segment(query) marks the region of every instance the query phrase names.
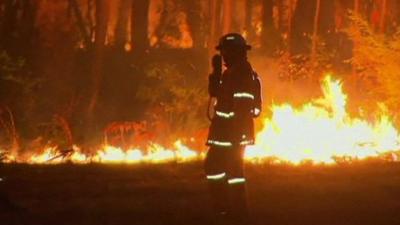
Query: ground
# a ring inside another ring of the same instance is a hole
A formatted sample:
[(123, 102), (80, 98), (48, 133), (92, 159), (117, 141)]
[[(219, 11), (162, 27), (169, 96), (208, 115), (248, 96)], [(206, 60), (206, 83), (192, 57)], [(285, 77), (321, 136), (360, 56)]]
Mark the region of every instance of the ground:
[[(211, 220), (207, 187), (200, 162), (184, 164), (140, 165), (78, 165), (66, 164), (53, 166), (39, 165), (3, 165), (0, 170), (2, 193), (22, 208), (18, 210), (5, 210), (4, 203), (0, 203), (0, 225), (18, 224), (51, 225), (93, 225), (137, 225), (180, 224), (184, 225), (211, 224)], [(336, 166), (314, 166), (308, 165), (297, 167), (281, 165), (260, 165), (246, 164), (248, 180), (248, 192), (253, 224), (290, 225), (373, 225), (385, 224), (390, 225), (400, 224), (400, 163), (371, 162)]]

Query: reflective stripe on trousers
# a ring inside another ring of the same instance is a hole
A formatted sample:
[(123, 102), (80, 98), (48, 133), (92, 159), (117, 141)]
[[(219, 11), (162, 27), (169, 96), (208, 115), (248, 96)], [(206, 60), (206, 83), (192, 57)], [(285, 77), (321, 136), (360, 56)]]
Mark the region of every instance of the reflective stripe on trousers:
[(220, 117), (228, 119), (234, 117), (235, 113), (234, 112), (230, 112), (228, 113), (220, 111), (216, 111), (216, 115)]
[(214, 174), (212, 175), (208, 175), (206, 176), (208, 180), (223, 180), (221, 179), (225, 178), (226, 174), (225, 172), (224, 173)]
[(237, 184), (244, 184), (246, 180), (245, 179), (244, 177), (239, 177), (241, 178), (232, 178), (228, 179), (228, 184), (232, 184), (230, 185)]

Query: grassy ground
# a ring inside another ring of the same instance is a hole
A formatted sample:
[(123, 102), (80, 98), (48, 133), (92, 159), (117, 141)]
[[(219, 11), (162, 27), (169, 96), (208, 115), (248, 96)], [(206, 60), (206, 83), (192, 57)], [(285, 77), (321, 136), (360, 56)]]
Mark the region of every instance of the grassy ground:
[[(0, 176), (4, 178), (2, 185), (2, 192), (7, 194), (10, 199), (25, 209), (17, 213), (5, 211), (0, 201), (0, 224), (71, 225), (104, 225), (118, 225), (197, 224), (211, 224), (206, 182), (204, 181), (201, 163), (184, 164), (142, 165), (61, 165), (53, 166), (5, 165), (0, 170)], [(400, 163), (374, 163), (328, 167), (305, 166), (299, 167), (262, 165), (246, 165), (249, 200), (254, 224), (289, 225), (371, 225), (385, 224), (390, 225), (400, 224)]]

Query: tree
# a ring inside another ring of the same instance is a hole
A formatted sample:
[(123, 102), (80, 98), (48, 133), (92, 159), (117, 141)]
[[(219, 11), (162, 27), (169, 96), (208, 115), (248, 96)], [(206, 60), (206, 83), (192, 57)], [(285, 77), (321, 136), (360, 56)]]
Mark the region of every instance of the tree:
[(196, 49), (200, 49), (205, 47), (205, 38), (204, 25), (204, 21), (202, 21), (202, 17), (203, 13), (201, 9), (201, 3), (198, 1), (182, 1), (182, 3), (187, 14), (187, 18), (190, 30), (193, 40), (193, 48)]
[(223, 0), (223, 8), (222, 27), (222, 33), (225, 34), (232, 32), (232, 21), (234, 5), (234, 1), (232, 0)]
[(245, 6), (245, 30), (247, 33), (247, 39), (251, 42), (253, 39), (255, 35), (255, 33), (252, 24), (253, 15), (252, 17), (253, 2), (254, 4), (253, 0), (247, 0)]
[(120, 0), (119, 3), (118, 17), (116, 26), (115, 35), (115, 44), (118, 49), (124, 49), (126, 42), (127, 44), (128, 28), (128, 22), (130, 15), (131, 17), (132, 10), (130, 10), (130, 9), (132, 5), (132, 0)]
[[(358, 44), (360, 37), (356, 32), (355, 35), (353, 37), (353, 58), (356, 57), (358, 46)], [(361, 14), (360, 9), (360, 4), (361, 0), (354, 0), (354, 13), (356, 17), (360, 17)], [(352, 63), (352, 73), (354, 78), (356, 78), (356, 69), (354, 65)]]
[(2, 21), (2, 29), (0, 34), (1, 42), (1, 47), (5, 48), (6, 47), (11, 47), (13, 42), (12, 40), (17, 28), (17, 20), (19, 5), (19, 1), (9, 0), (5, 0), (3, 4), (4, 10), (4, 17)]
[(289, 6), (287, 10), (288, 11), (287, 22), (288, 20), (287, 27), (287, 36), (286, 38), (288, 43), (287, 46), (287, 50), (290, 54), (291, 50), (291, 43), (292, 33), (293, 23), (294, 11), (295, 13), (297, 4), (297, 0), (289, 0)]
[(131, 33), (133, 50), (136, 54), (140, 55), (146, 51), (149, 47), (148, 32), (148, 22), (149, 4), (149, 0), (134, 0), (133, 3), (132, 7), (131, 26)]
[(314, 18), (314, 23), (312, 39), (311, 59), (311, 63), (314, 65), (316, 65), (317, 46), (318, 36), (318, 28), (320, 16), (321, 0), (317, 0), (316, 2), (316, 6)]
[(210, 0), (210, 27), (208, 43), (209, 57), (214, 52), (214, 48), (215, 44), (218, 40), (218, 39), (221, 35), (221, 22), (220, 24), (221, 18), (221, 0)]
[(298, 0), (294, 13), (291, 24), (291, 33), (289, 37), (290, 51), (292, 55), (302, 54), (306, 54), (310, 53), (310, 40), (309, 35), (312, 34), (313, 30), (314, 21), (314, 17), (310, 16), (303, 16), (306, 15), (315, 15), (316, 0)]
[(87, 11), (85, 16), (88, 26), (89, 30), (89, 34), (90, 40), (91, 41), (94, 36), (94, 19), (93, 17), (94, 13), (93, 13), (95, 9), (95, 0), (87, 0)]
[(85, 46), (89, 47), (91, 42), (89, 33), (87, 30), (82, 14), (82, 12), (77, 1), (75, 0), (69, 0), (69, 4), (75, 16), (77, 23), (77, 27), (79, 28), (83, 41), (84, 39)]
[(96, 17), (95, 38), (94, 49), (92, 63), (91, 74), (93, 81), (92, 91), (92, 95), (88, 107), (88, 117), (91, 118), (98, 101), (102, 80), (103, 71), (104, 51), (107, 32), (108, 22), (108, 18), (109, 14), (108, 12), (108, 8), (109, 0), (96, 0)]
[(385, 33), (386, 29), (386, 19), (388, 15), (387, 15), (388, 13), (387, 0), (382, 0), (381, 5), (381, 13), (379, 28), (381, 29), (379, 29), (382, 34)]
[(279, 45), (279, 34), (274, 25), (273, 18), (273, 0), (263, 0), (262, 3), (263, 12), (262, 19), (262, 46), (265, 51), (269, 54), (273, 54)]

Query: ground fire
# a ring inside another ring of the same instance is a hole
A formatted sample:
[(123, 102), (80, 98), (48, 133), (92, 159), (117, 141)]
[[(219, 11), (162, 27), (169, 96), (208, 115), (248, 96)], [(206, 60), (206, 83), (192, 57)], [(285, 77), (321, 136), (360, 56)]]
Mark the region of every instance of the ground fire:
[[(345, 161), (360, 160), (367, 158), (380, 158), (390, 161), (398, 161), (400, 145), (400, 136), (388, 112), (382, 109), (380, 114), (375, 116), (375, 120), (371, 121), (360, 117), (353, 118), (346, 112), (347, 100), (347, 95), (343, 93), (341, 80), (334, 79), (334, 75), (327, 74), (321, 84), (323, 96), (317, 99), (313, 99), (308, 103), (300, 107), (294, 107), (289, 103), (269, 106), (272, 112), (272, 118), (263, 118), (264, 127), (258, 132), (256, 144), (247, 148), (245, 156), (246, 160), (254, 163), (266, 161), (273, 163), (280, 163), (299, 164), (307, 162), (329, 164)], [(186, 162), (203, 159), (203, 152), (198, 149), (191, 149), (178, 140), (173, 144), (174, 148), (168, 149), (149, 140), (150, 145), (145, 149), (133, 148), (125, 149), (105, 144), (98, 151), (91, 155), (82, 153), (79, 147), (75, 145), (68, 151), (60, 151), (57, 146), (49, 146), (44, 148), (39, 152), (26, 156), (5, 155), (7, 162), (29, 163), (34, 164), (48, 163), (52, 164), (69, 162), (78, 163), (125, 163), (132, 164), (143, 163)], [(130, 144), (135, 147), (135, 142)]]

